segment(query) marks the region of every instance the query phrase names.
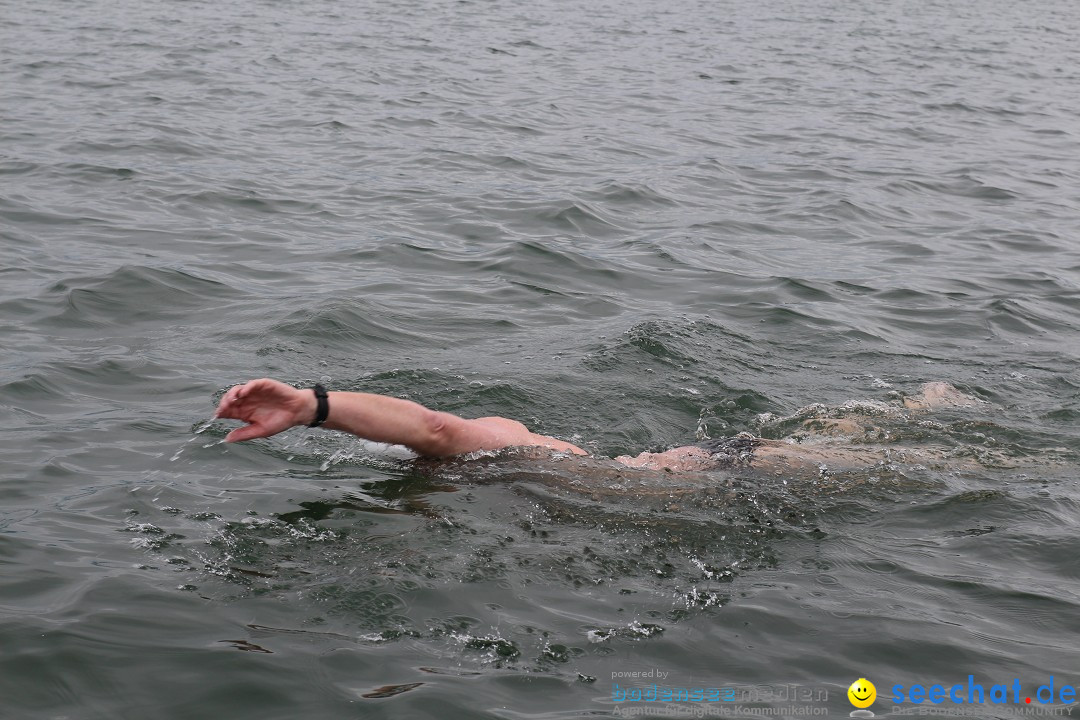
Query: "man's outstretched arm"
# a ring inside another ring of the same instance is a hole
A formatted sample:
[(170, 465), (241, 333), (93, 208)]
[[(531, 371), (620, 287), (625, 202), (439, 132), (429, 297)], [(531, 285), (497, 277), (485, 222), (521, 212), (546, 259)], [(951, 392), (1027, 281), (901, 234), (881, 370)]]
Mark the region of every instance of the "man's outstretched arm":
[[(521, 423), (503, 418), (492, 417), (469, 420), (448, 413), (435, 411), (410, 401), (380, 395), (350, 392), (329, 392), (329, 413), (323, 427), (347, 432), (372, 441), (405, 445), (422, 456), (445, 457), (481, 450), (492, 450), (514, 446), (544, 446), (555, 450), (586, 454), (584, 450), (563, 441), (532, 433)], [(225, 441), (235, 442), (273, 435), (298, 425), (309, 425), (316, 417), (317, 401), (312, 390), (300, 390), (272, 379), (259, 379), (231, 388), (222, 398), (215, 416), (245, 421), (246, 425), (230, 432)]]

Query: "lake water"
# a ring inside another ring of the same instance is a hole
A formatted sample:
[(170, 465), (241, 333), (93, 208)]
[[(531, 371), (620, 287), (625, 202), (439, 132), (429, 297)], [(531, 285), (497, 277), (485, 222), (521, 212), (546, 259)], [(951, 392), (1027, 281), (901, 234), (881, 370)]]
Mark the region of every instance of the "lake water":
[[(6, 0), (0, 4), (0, 681), (0, 717), (18, 719), (433, 718), (561, 719), (675, 712), (751, 717), (848, 716), (847, 686), (860, 677), (877, 684), (876, 715), (890, 714), (894, 685), (1022, 684), (1020, 700), (980, 709), (981, 718), (1071, 708), (1059, 690), (1080, 681), (1080, 489), (1077, 485), (1080, 325), (1080, 13), (1074, 3), (677, 0), (671, 3), (460, 0), (360, 2)], [(223, 389), (257, 376), (400, 396), (468, 416), (507, 415), (608, 457), (758, 429), (757, 415), (917, 391), (922, 382), (944, 379), (983, 401), (977, 408), (901, 418), (888, 426), (890, 448), (939, 445), (963, 462), (945, 470), (884, 465), (841, 478), (721, 474), (597, 485), (601, 464), (507, 453), (455, 463), (414, 463), (404, 451), (305, 428), (246, 445), (222, 445), (229, 422), (207, 423)], [(619, 691), (731, 688), (739, 701), (619, 702)], [(1035, 694), (1054, 678), (1053, 704)]]

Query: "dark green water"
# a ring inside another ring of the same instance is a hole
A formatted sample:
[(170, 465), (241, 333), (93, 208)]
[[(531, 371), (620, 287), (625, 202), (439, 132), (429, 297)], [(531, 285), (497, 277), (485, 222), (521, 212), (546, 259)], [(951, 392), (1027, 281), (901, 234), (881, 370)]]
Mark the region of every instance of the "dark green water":
[[(814, 706), (846, 717), (848, 684), (863, 676), (878, 685), (877, 716), (889, 713), (892, 685), (980, 683), (1078, 684), (1080, 490), (1077, 486), (1080, 163), (1080, 14), (1071, 2), (636, 2), (120, 2), (4, 0), (0, 14), (0, 718), (545, 718), (609, 717), (628, 705), (613, 702), (614, 674), (660, 669), (671, 687), (800, 686), (828, 693)], [(986, 403), (893, 426), (894, 447), (938, 444), (963, 457), (1011, 457), (1020, 468), (975, 464), (956, 470), (877, 468), (837, 481), (715, 475), (664, 487), (658, 479), (596, 489), (593, 464), (504, 455), (447, 464), (413, 463), (403, 451), (307, 429), (244, 445), (221, 445), (226, 423), (205, 424), (222, 389), (256, 376), (397, 395), (469, 416), (501, 414), (610, 456), (754, 429), (757, 414), (916, 390), (925, 380), (948, 380)], [(784, 700), (740, 704), (761, 710), (786, 718)], [(1015, 705), (986, 708), (981, 717), (1010, 717)]]

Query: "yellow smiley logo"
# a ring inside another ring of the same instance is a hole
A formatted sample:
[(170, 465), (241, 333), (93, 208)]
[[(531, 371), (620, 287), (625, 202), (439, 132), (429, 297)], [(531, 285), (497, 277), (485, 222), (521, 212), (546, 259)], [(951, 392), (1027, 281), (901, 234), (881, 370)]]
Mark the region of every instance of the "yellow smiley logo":
[(873, 704), (876, 698), (876, 688), (871, 682), (864, 678), (860, 678), (851, 685), (848, 689), (848, 697), (853, 706), (860, 709), (868, 707)]

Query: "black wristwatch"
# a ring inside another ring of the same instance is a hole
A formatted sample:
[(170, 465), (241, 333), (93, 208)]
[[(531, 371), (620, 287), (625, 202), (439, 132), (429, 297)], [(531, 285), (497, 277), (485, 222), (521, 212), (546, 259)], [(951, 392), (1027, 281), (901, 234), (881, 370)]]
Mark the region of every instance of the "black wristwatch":
[(317, 407), (315, 419), (307, 426), (313, 428), (322, 425), (328, 417), (329, 411), (328, 392), (324, 386), (317, 383), (312, 388), (317, 401)]

